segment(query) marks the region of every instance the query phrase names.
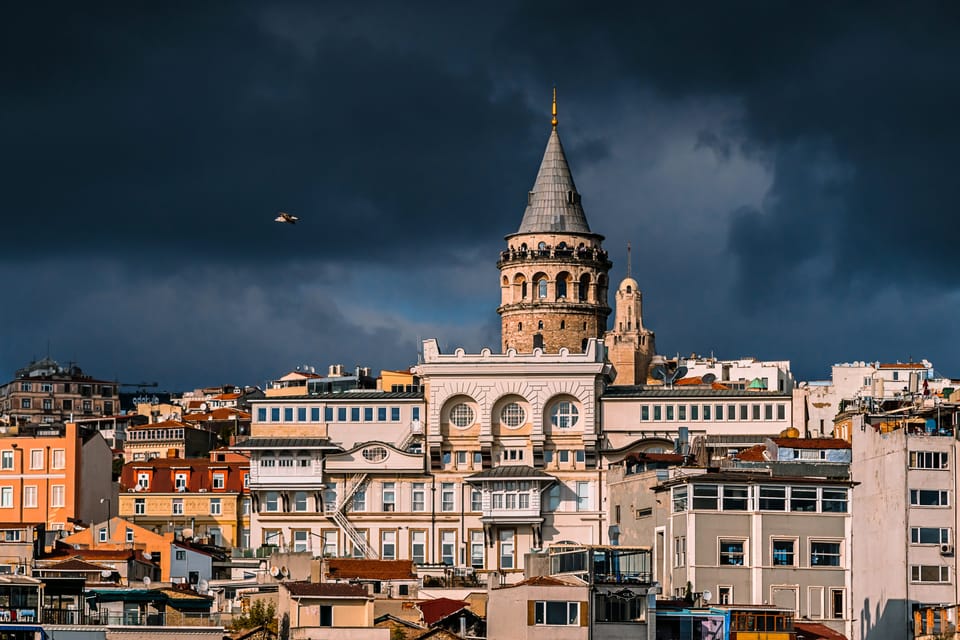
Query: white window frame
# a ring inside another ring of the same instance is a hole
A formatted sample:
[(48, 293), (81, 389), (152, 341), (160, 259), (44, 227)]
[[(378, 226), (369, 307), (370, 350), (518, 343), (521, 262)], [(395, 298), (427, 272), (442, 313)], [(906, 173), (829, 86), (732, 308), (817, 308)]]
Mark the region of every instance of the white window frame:
[(0, 470), (13, 470), (15, 467), (14, 454), (14, 450), (6, 450), (1, 452), (0, 453)]
[(38, 505), (38, 487), (35, 485), (25, 485), (24, 488), (23, 500), (24, 504), (23, 503), (24, 508), (36, 508)]
[(51, 491), (50, 506), (53, 508), (61, 508), (65, 506), (65, 485), (51, 485)]
[(31, 449), (30, 454), (30, 469), (35, 470), (44, 469), (43, 449)]

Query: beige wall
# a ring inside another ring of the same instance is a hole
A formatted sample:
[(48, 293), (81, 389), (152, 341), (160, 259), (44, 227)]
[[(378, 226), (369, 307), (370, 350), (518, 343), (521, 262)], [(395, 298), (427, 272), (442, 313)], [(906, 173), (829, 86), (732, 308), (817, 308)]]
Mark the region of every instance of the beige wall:
[(581, 610), (581, 620), (588, 620), (592, 612), (588, 603), (589, 591), (586, 586), (543, 586), (521, 585), (513, 587), (490, 590), (488, 598), (488, 610), (495, 613), (487, 618), (487, 640), (586, 640), (589, 636), (589, 626), (550, 626), (529, 624), (528, 612), (529, 602), (537, 600), (579, 602), (581, 607), (586, 607), (586, 614)]

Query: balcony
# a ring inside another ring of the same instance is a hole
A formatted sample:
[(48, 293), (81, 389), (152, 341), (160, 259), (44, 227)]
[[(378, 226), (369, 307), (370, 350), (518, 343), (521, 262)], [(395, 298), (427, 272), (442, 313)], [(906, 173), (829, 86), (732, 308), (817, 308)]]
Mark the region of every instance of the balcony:
[[(42, 623), (49, 625), (140, 626), (205, 627), (221, 627), (220, 615), (216, 613), (181, 612), (173, 610), (165, 612), (149, 611), (135, 611), (117, 612), (105, 610), (87, 612), (76, 609), (44, 608), (42, 612)], [(0, 621), (18, 621), (27, 622), (36, 620), (27, 616), (3, 619), (3, 611), (0, 611)]]
[(251, 464), (250, 473), (250, 486), (262, 488), (268, 486), (277, 488), (307, 486), (313, 487), (322, 484), (322, 466), (318, 463), (307, 466), (266, 466)]

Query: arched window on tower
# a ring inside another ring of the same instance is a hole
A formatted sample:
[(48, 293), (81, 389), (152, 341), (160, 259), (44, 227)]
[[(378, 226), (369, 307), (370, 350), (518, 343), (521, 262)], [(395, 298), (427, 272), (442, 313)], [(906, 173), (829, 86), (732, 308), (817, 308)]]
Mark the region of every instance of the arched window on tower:
[(560, 328), (561, 330), (565, 329), (565, 320), (561, 320), (560, 324)]
[(588, 297), (590, 285), (590, 274), (584, 274), (580, 277), (579, 286), (578, 297), (579, 301), (584, 302), (588, 300)]
[(522, 300), (527, 298), (527, 283), (528, 282), (524, 281), (521, 284), (521, 298)]
[(556, 276), (556, 296), (558, 300), (567, 298), (568, 294), (568, 284), (570, 276), (566, 272), (562, 272)]
[(628, 284), (626, 287), (626, 293), (628, 294), (632, 293), (632, 286)]
[(547, 278), (542, 278), (537, 282), (538, 290), (538, 297), (541, 299), (547, 299)]
[(539, 321), (538, 322), (538, 330), (543, 330), (544, 328), (544, 324), (542, 320), (541, 320)]
[(533, 337), (533, 348), (536, 349), (538, 348), (542, 350), (544, 349), (544, 343), (542, 334), (535, 334)]
[(517, 330), (518, 332), (522, 332), (523, 327), (522, 322), (518, 322)]

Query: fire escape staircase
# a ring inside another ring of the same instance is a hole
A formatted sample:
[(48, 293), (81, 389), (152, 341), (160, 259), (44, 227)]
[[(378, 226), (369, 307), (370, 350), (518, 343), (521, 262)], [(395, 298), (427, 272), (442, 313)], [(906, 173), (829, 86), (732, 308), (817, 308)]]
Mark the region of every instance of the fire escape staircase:
[[(351, 541), (355, 549), (359, 550), (366, 559), (378, 559), (378, 554), (375, 548), (370, 545), (364, 535), (357, 530), (349, 520), (346, 514), (355, 494), (366, 486), (370, 482), (369, 474), (360, 473), (352, 476), (347, 480), (343, 494), (339, 499), (335, 508), (327, 514), (334, 522), (347, 536)], [(422, 427), (419, 422), (415, 422), (404, 434), (402, 438), (394, 445), (404, 452), (414, 439), (423, 435)]]

